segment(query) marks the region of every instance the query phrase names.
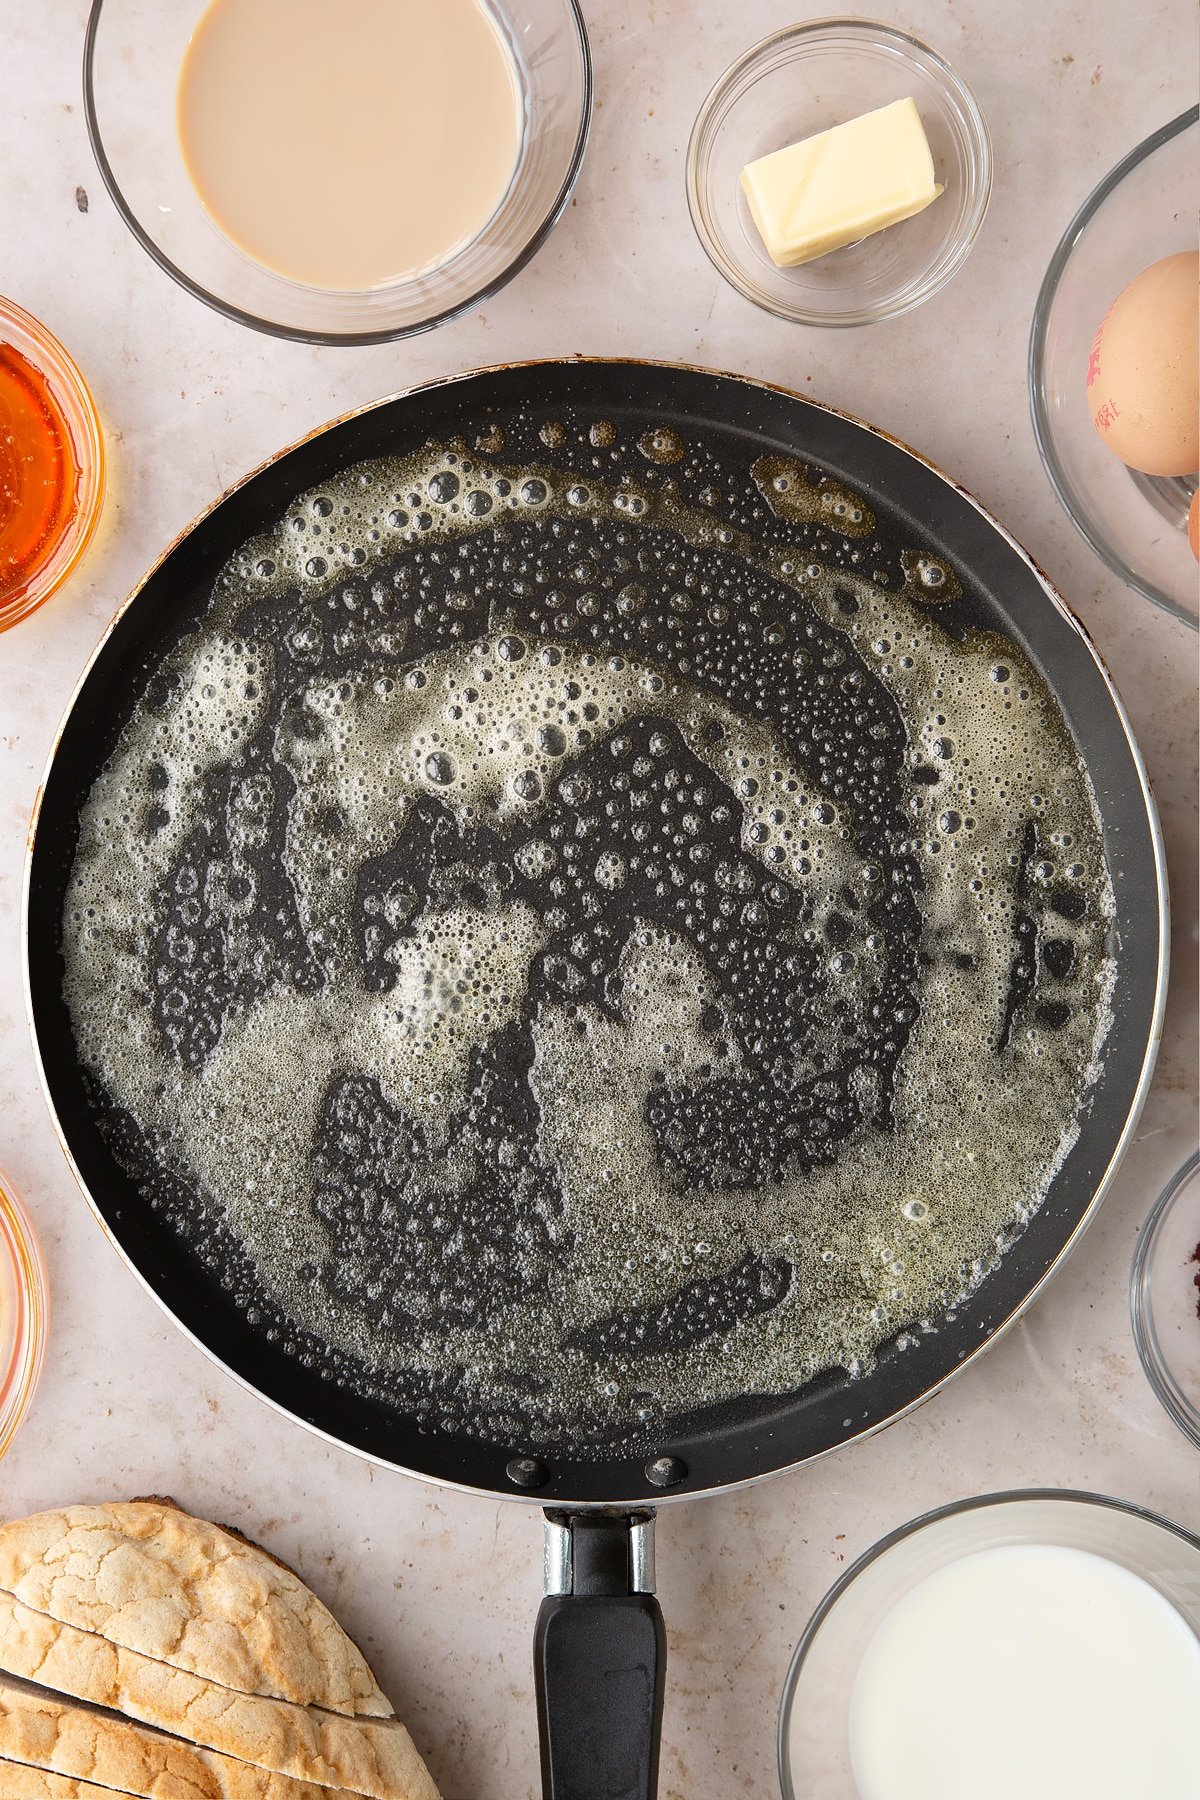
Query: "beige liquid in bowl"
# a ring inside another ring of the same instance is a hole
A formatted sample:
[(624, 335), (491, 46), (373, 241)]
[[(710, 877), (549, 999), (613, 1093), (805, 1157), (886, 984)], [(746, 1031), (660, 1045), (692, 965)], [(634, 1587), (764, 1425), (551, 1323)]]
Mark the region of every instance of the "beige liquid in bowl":
[(240, 249), (265, 267), (310, 286), (345, 291), (368, 289), (434, 268), (478, 234), (501, 204), (516, 166), (523, 124), (518, 74), (494, 18), (482, 0), (211, 0), (191, 36), (180, 73), (177, 104), (179, 138), (189, 175), (214, 224)]

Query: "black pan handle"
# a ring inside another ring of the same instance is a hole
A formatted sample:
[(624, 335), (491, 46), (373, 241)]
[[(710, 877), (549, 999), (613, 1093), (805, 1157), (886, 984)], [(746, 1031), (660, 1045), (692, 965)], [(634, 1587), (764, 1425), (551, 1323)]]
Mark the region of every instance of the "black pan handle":
[(621, 1515), (546, 1513), (546, 1595), (539, 1611), (535, 1634), (535, 1671), (544, 1800), (654, 1800), (657, 1787), (667, 1644), (661, 1611), (653, 1594), (653, 1512)]

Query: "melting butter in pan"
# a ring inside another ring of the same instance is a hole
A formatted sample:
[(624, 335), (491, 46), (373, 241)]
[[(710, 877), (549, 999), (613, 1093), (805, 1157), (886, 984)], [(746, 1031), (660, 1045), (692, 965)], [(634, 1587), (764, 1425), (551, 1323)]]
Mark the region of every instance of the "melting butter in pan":
[[(548, 1445), (629, 1442), (654, 1419), (746, 1393), (786, 1392), (829, 1365), (862, 1370), (886, 1340), (926, 1329), (981, 1281), (1037, 1207), (1074, 1139), (1108, 1026), (1110, 891), (1092, 790), (1053, 696), (1015, 643), (938, 623), (958, 576), (932, 552), (906, 555), (902, 590), (835, 563), (796, 530), (745, 530), (714, 507), (684, 505), (677, 485), (488, 463), (453, 446), (359, 467), (297, 500), (277, 527), (230, 559), (197, 631), (182, 641), (124, 731), (88, 800), (64, 921), (65, 987), (82, 1058), (136, 1134), (147, 1189), (239, 1299), (307, 1360), (360, 1391), (405, 1396), (435, 1424)], [(753, 480), (777, 521), (855, 534), (870, 509), (811, 470), (763, 458)], [(682, 453), (661, 433), (640, 454), (672, 471)]]

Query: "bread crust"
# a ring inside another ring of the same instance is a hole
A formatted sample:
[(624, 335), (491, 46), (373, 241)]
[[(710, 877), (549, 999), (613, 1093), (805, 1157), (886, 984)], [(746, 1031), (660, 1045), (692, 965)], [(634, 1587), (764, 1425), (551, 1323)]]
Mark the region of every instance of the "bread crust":
[(101, 1788), (89, 1783), (30, 1766), (0, 1759), (0, 1793), (4, 1800), (137, 1800), (118, 1790)]
[(176, 1508), (172, 1502), (156, 1499), (58, 1509), (0, 1526), (0, 1586), (34, 1611), (231, 1690), (362, 1717), (389, 1718), (392, 1710), (362, 1655), (329, 1612), (292, 1571), (244, 1539)]
[(0, 1757), (135, 1796), (140, 1800), (346, 1800), (346, 1793), (266, 1771), (14, 1679), (0, 1677)]
[(356, 1718), (272, 1698), (239, 1693), (32, 1610), (10, 1594), (0, 1591), (0, 1670), (126, 1716), (273, 1773), (381, 1800), (437, 1800), (436, 1787), (400, 1720)]

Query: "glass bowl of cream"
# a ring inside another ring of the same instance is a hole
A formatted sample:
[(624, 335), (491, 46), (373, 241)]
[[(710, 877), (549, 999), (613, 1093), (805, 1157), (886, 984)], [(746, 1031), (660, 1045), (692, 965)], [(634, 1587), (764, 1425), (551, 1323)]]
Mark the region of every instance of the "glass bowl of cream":
[(975, 1498), (925, 1514), (883, 1539), (843, 1575), (821, 1603), (799, 1641), (784, 1686), (779, 1732), (779, 1758), (783, 1800), (1014, 1800), (1061, 1800), (1070, 1793), (1108, 1800), (1153, 1794), (1156, 1800), (1190, 1800), (1196, 1793), (1195, 1719), (1200, 1716), (1200, 1537), (1136, 1505), (1095, 1495), (1034, 1488)]
[(109, 193), (140, 244), (182, 287), (228, 317), (276, 336), (330, 344), (374, 343), (413, 334), (453, 318), (498, 290), (533, 256), (568, 203), (584, 154), (593, 98), (588, 37), (576, 0), (358, 0), (347, 8), (306, 0), (93, 0), (83, 52), (85, 106), (92, 147)]

